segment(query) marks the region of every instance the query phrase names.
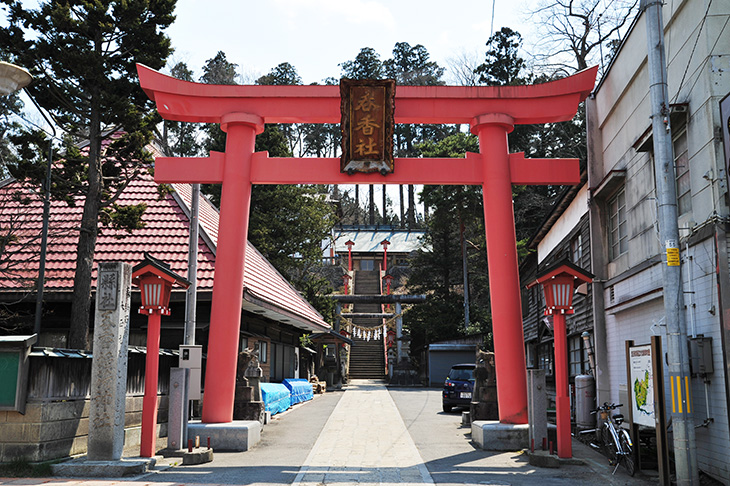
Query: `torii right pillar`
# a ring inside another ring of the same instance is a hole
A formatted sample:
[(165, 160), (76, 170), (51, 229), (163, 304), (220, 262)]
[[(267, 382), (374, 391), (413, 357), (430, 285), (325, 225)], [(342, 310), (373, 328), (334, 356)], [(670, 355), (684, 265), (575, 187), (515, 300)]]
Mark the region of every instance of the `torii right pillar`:
[(514, 129), (513, 118), (504, 114), (485, 114), (475, 118), (471, 125), (472, 132), (478, 136), (483, 168), (483, 201), (485, 220), (494, 348), (501, 350), (495, 356), (495, 365), (498, 374), (497, 389), (499, 400), (499, 418), (501, 423), (512, 424), (524, 424), (528, 422), (527, 403), (526, 362), (525, 357), (516, 238), (512, 193), (512, 179), (507, 135)]

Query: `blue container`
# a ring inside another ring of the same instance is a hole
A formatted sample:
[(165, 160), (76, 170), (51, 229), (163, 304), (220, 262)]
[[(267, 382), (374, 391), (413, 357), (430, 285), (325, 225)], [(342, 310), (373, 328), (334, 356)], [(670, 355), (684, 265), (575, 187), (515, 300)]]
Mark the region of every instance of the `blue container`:
[(313, 399), (313, 388), (311, 383), (304, 379), (284, 379), (283, 384), (291, 391), (291, 403), (292, 405)]
[(291, 407), (291, 395), (289, 389), (282, 384), (274, 383), (260, 383), (262, 398), (265, 405), (265, 410), (270, 412), (273, 415), (286, 410)]

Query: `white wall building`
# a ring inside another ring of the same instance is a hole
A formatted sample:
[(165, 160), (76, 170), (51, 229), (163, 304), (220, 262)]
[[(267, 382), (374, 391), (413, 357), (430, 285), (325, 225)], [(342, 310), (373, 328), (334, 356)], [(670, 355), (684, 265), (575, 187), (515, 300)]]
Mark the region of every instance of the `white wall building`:
[[(663, 9), (672, 134), (674, 143), (687, 329), (687, 335), (712, 337), (714, 372), (705, 376), (693, 376), (691, 384), (699, 470), (730, 484), (730, 431), (728, 427), (730, 352), (730, 267), (728, 261), (728, 182), (724, 158), (719, 102), (730, 90), (730, 2), (703, 0), (676, 0), (665, 3)], [(625, 402), (627, 385), (625, 341), (630, 339), (639, 344), (648, 344), (652, 335), (661, 335), (666, 348), (666, 329), (663, 325), (662, 257), (657, 226), (656, 194), (651, 134), (649, 83), (645, 18), (640, 15), (587, 105), (592, 272), (597, 276), (593, 289), (598, 401)], [(668, 385), (666, 401), (672, 411)]]

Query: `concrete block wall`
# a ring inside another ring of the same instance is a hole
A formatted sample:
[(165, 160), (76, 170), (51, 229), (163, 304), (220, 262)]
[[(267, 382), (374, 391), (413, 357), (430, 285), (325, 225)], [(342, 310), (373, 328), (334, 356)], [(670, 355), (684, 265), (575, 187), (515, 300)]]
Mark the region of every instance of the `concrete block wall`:
[[(0, 411), (0, 463), (18, 461), (39, 462), (85, 454), (87, 450), (87, 444), (89, 425), (89, 410), (90, 398), (64, 401), (28, 401), (25, 414), (9, 411)], [(142, 411), (142, 396), (128, 396), (126, 400), (125, 413), (125, 448), (138, 446), (140, 442)], [(168, 404), (168, 396), (158, 396), (158, 437), (167, 436)]]

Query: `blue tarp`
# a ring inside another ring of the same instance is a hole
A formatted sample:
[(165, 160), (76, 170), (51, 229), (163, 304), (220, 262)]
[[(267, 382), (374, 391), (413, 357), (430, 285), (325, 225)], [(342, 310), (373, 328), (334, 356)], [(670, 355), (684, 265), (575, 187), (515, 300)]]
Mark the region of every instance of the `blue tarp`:
[(265, 410), (270, 412), (273, 415), (286, 410), (291, 407), (291, 395), (288, 388), (282, 384), (274, 383), (260, 383), (262, 398), (265, 404)]
[(291, 391), (291, 403), (292, 405), (313, 399), (313, 389), (312, 384), (305, 379), (284, 379), (283, 384)]

